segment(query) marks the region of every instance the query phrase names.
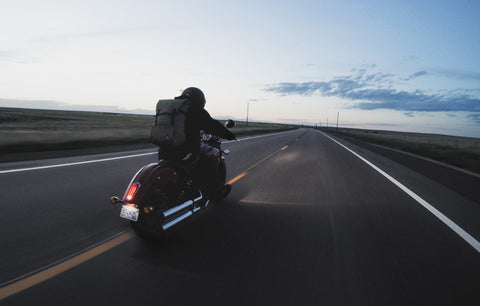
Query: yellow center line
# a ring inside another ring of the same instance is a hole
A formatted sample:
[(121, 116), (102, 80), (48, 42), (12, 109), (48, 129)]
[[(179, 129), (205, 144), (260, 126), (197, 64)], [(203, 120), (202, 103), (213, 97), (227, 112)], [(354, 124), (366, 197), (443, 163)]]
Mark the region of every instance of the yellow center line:
[(107, 251), (120, 244), (132, 238), (134, 234), (131, 232), (127, 232), (90, 250), (78, 255), (63, 262), (33, 275), (11, 284), (0, 288), (0, 300), (1, 300), (26, 289), (38, 284), (64, 272)]
[(244, 172), (227, 182), (227, 184), (232, 184), (237, 181), (239, 180), (246, 175), (247, 175), (247, 172)]
[[(73, 257), (57, 265), (51, 267), (25, 278), (0, 288), (0, 300), (1, 300), (15, 294), (45, 281), (87, 261), (119, 245), (133, 237), (133, 232), (127, 232), (94, 248)], [(232, 184), (239, 180), (248, 174), (248, 172), (243, 172), (227, 182), (227, 184)], [(284, 150), (289, 146), (284, 146), (280, 151)]]

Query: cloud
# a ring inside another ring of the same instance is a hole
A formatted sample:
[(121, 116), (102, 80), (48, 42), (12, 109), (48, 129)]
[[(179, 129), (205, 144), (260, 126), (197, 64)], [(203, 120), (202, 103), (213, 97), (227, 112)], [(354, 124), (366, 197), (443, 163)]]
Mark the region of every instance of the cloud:
[(111, 113), (125, 113), (146, 114), (150, 115), (154, 113), (153, 110), (135, 109), (134, 110), (122, 108), (118, 106), (100, 105), (80, 105), (72, 104), (49, 100), (31, 100), (9, 99), (4, 99), (0, 98), (0, 107), (22, 108), (41, 109), (65, 110), (80, 111), (108, 112)]
[(420, 61), (421, 59), (421, 58), (415, 55), (407, 55), (409, 56), (404, 56), (403, 59), (405, 61)]
[(467, 115), (467, 119), (468, 118), (472, 120), (477, 124), (480, 125), (480, 114), (471, 114)]
[(398, 91), (392, 89), (390, 90), (361, 90), (353, 99), (369, 100), (371, 102), (359, 102), (356, 107), (364, 110), (385, 109), (391, 109), (405, 111), (442, 112), (455, 111), (480, 112), (480, 99), (468, 95), (452, 96), (432, 95), (426, 94), (419, 90), (414, 92)]
[(3, 58), (8, 59), (12, 57), (12, 51), (6, 50), (0, 50), (0, 59)]
[(405, 79), (406, 81), (426, 75), (428, 73), (425, 71), (419, 71), (411, 75), (407, 78)]
[[(334, 97), (351, 100), (357, 102), (350, 107), (364, 110), (389, 109), (410, 112), (416, 111), (421, 112), (436, 112), (455, 111), (480, 112), (480, 98), (469, 94), (467, 90), (451, 92), (428, 94), (421, 90), (410, 91), (398, 90), (392, 87), (395, 75), (379, 73), (370, 74), (364, 69), (353, 69), (351, 75), (335, 78), (327, 82), (279, 83), (265, 88), (265, 91), (272, 92), (282, 95), (298, 95), (309, 96), (316, 94), (326, 97)], [(426, 74), (426, 71), (420, 71), (413, 74), (411, 77), (418, 77)]]
[(429, 69), (428, 71), (426, 70), (419, 71), (411, 75), (404, 80), (407, 81), (423, 76), (427, 75), (433, 75), (452, 79), (463, 80), (469, 80), (480, 81), (480, 73), (476, 72), (451, 69)]

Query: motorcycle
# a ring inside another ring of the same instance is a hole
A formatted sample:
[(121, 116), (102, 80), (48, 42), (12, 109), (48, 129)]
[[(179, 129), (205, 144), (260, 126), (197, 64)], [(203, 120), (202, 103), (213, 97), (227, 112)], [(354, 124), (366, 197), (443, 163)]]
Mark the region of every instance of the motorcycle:
[[(230, 185), (225, 185), (226, 179), (226, 173), (225, 156), (229, 154), (229, 150), (222, 150), (219, 138), (210, 134), (204, 134), (201, 139), (200, 158), (203, 163), (212, 163), (215, 170), (214, 186), (209, 186), (204, 182), (195, 182), (189, 167), (180, 163), (162, 159), (155, 163), (148, 164), (139, 170), (133, 177), (126, 190), (122, 199), (112, 195), (110, 200), (113, 205), (122, 204), (120, 217), (129, 220), (132, 228), (139, 237), (145, 238), (159, 236), (191, 217), (208, 206), (212, 200), (206, 199), (206, 193), (211, 193), (212, 188), (216, 194), (213, 201), (218, 203), (227, 196), (231, 189)], [(228, 129), (234, 126), (234, 121), (228, 120), (225, 125)]]

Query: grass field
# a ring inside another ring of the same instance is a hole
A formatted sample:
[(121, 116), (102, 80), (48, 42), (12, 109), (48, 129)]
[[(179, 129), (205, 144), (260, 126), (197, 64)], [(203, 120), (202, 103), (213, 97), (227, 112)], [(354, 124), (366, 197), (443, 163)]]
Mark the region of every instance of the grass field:
[(474, 172), (480, 173), (480, 138), (472, 138), (451, 136), (430, 134), (394, 132), (390, 131), (368, 130), (341, 128), (337, 129), (331, 128), (328, 131), (337, 135), (356, 138), (367, 142), (401, 150), (436, 160)]
[[(4, 108), (0, 108), (0, 152), (4, 153), (27, 152), (34, 152), (54, 150), (76, 149), (103, 146), (149, 143), (150, 130), (154, 120), (154, 116), (142, 115), (88, 112)], [(247, 127), (246, 122), (238, 122), (232, 130), (236, 135), (271, 132), (296, 128), (298, 126), (268, 123), (254, 123), (250, 122)]]
[[(149, 143), (150, 129), (154, 119), (153, 116), (142, 115), (72, 111), (40, 110), (8, 108), (0, 108), (0, 153), (37, 152), (110, 146)], [(480, 139), (426, 134), (340, 128), (336, 129), (329, 128), (328, 132), (336, 133), (340, 136), (353, 137), (361, 140), (410, 152), (454, 165), (480, 174)], [(299, 127), (295, 125), (268, 123), (245, 122), (237, 121), (235, 126), (232, 130), (236, 135), (255, 134), (293, 129)]]

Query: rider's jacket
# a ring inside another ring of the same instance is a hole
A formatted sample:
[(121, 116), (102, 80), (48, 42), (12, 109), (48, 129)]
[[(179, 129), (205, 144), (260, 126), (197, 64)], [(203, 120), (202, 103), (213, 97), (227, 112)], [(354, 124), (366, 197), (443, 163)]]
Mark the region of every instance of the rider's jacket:
[(186, 115), (185, 122), (185, 144), (177, 147), (159, 147), (159, 158), (175, 161), (193, 161), (198, 159), (200, 148), (200, 131), (202, 130), (207, 133), (216, 135), (221, 138), (232, 140), (235, 139), (235, 135), (232, 133), (218, 121), (212, 118), (205, 109), (192, 104), (192, 105)]

